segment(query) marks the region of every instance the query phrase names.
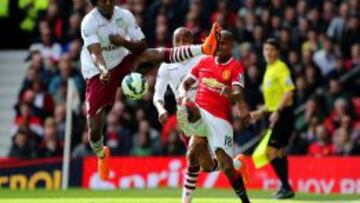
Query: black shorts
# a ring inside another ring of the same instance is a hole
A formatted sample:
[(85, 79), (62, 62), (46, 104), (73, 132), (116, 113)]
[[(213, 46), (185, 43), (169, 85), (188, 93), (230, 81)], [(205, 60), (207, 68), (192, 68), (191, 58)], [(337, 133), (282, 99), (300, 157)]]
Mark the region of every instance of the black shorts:
[[(271, 146), (278, 149), (281, 148), (285, 147), (288, 143), (293, 131), (294, 127), (295, 119), (294, 110), (291, 105), (291, 107), (287, 107), (281, 111), (279, 120), (278, 121), (275, 125), (272, 130), (272, 133), (269, 142), (269, 146)], [(271, 115), (269, 114), (268, 118)]]

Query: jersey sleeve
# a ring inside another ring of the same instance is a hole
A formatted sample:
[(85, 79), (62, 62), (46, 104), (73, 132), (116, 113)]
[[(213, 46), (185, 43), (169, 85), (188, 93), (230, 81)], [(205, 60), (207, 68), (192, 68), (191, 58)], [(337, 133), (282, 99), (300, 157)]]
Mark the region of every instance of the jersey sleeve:
[(194, 79), (197, 80), (199, 76), (199, 70), (202, 64), (203, 60), (201, 60), (193, 66), (187, 77), (187, 78), (189, 77)]
[(127, 33), (129, 36), (131, 40), (141, 40), (145, 39), (145, 35), (143, 33), (141, 29), (136, 22), (135, 18), (131, 12), (130, 11), (126, 11), (127, 25)]
[(238, 64), (233, 68), (231, 78), (232, 76), (231, 83), (233, 85), (238, 85), (242, 87), (243, 89), (245, 86), (245, 77), (244, 72), (245, 74), (244, 67), (240, 64)]
[(97, 43), (99, 43), (99, 40), (97, 35), (96, 26), (96, 25), (93, 21), (92, 23), (90, 18), (85, 18), (81, 24), (81, 35), (83, 39), (85, 47), (87, 47), (92, 44)]
[(169, 83), (169, 77), (166, 69), (166, 65), (163, 63), (160, 67), (158, 71), (155, 85), (155, 89), (153, 99), (153, 101), (164, 101), (164, 97), (167, 87)]
[(287, 66), (285, 65), (283, 65), (280, 70), (279, 73), (279, 77), (280, 83), (285, 93), (286, 92), (296, 89), (295, 88), (295, 86), (292, 80), (290, 72)]

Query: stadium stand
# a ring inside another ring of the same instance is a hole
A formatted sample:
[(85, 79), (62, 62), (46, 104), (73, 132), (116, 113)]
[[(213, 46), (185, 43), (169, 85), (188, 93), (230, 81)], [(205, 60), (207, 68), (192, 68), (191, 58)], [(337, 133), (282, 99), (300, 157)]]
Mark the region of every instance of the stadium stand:
[[(118, 4), (131, 10), (142, 28), (151, 47), (164, 46), (171, 46), (171, 33), (177, 26), (184, 26), (190, 28), (198, 44), (208, 31), (212, 22), (216, 21), (234, 33), (237, 43), (234, 55), (246, 66), (246, 98), (249, 104), (249, 108), (254, 109), (262, 100), (259, 87), (265, 66), (262, 55), (262, 43), (268, 37), (277, 37), (281, 44), (281, 57), (289, 64), (296, 84), (296, 129), (291, 140), (288, 150), (290, 154), (305, 154), (318, 157), (337, 155), (353, 155), (360, 154), (360, 30), (360, 2), (356, 0), (313, 1), (251, 0), (190, 0), (121, 0)], [(11, 135), (12, 145), (8, 156), (26, 158), (61, 156), (64, 135), (65, 111), (66, 79), (70, 77), (75, 79), (77, 89), (83, 102), (85, 82), (80, 73), (79, 53), (82, 45), (79, 30), (82, 17), (92, 8), (86, 0), (74, 0), (72, 1), (49, 1), (47, 8), (35, 9), (36, 23), (32, 29), (8, 31), (7, 35), (24, 33), (32, 40), (28, 44), (23, 38), (19, 47), (26, 45), (29, 49), (28, 65), (18, 97), (18, 101), (14, 103), (16, 115), (12, 121)], [(115, 155), (130, 155), (144, 156), (153, 155), (179, 155), (185, 152), (173, 123), (169, 124), (163, 131), (157, 120), (157, 113), (152, 104), (152, 95), (156, 73), (155, 69), (147, 76), (151, 89), (142, 101), (128, 101), (119, 90), (116, 101), (107, 118), (106, 142)], [(91, 154), (86, 138), (86, 131), (84, 115), (84, 103), (75, 114), (74, 127), (72, 134), (73, 156), (77, 157)], [(261, 124), (244, 129), (235, 117), (233, 122), (237, 149), (260, 132)], [(20, 25), (29, 15), (16, 16)], [(30, 4), (16, 10), (32, 9), (34, 5)], [(174, 102), (169, 102), (168, 106), (174, 113)]]

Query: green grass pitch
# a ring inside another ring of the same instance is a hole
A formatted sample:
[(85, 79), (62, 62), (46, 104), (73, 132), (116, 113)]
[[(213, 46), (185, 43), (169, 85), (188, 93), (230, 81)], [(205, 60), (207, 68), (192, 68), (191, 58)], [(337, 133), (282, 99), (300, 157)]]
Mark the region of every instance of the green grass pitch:
[[(37, 190), (13, 191), (5, 189), (0, 189), (0, 203), (180, 203), (181, 189), (160, 189), (136, 190), (132, 189), (128, 190), (122, 190), (104, 191), (98, 190), (94, 191), (78, 189), (71, 189), (67, 191)], [(332, 203), (360, 203), (360, 195), (325, 195), (311, 194), (297, 193), (295, 198), (291, 200), (272, 200), (270, 197), (272, 193), (271, 191), (249, 191), (249, 195), (251, 199), (252, 203), (273, 203), (277, 202), (284, 203), (323, 203), (327, 202)], [(239, 203), (240, 201), (236, 198), (231, 190), (219, 189), (197, 189), (194, 194), (193, 203)]]

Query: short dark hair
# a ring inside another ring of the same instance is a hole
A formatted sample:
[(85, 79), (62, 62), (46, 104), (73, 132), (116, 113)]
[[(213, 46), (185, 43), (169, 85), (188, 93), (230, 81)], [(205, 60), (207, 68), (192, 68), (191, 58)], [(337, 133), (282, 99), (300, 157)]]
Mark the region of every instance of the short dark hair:
[(90, 0), (91, 4), (94, 6), (96, 6), (98, 1), (99, 0)]
[(269, 38), (265, 41), (264, 45), (267, 44), (268, 44), (276, 48), (276, 50), (279, 50), (280, 49), (280, 45), (277, 39), (273, 38)]

